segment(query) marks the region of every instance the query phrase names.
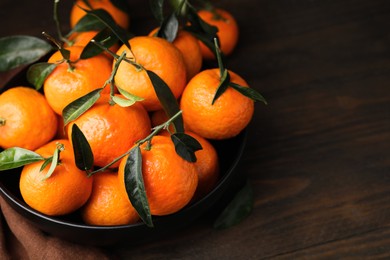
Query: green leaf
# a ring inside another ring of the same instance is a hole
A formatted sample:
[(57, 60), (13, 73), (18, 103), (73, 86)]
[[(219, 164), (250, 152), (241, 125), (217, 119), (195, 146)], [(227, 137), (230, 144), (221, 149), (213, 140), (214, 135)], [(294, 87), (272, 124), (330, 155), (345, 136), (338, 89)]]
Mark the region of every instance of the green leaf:
[(64, 124), (65, 126), (70, 122), (76, 119), (91, 107), (92, 107), (95, 102), (100, 98), (101, 92), (104, 88), (101, 88), (94, 90), (87, 94), (77, 99), (69, 104), (63, 109), (62, 114), (64, 120)]
[(258, 92), (256, 90), (249, 87), (244, 87), (232, 82), (230, 82), (229, 85), (230, 86), (242, 94), (250, 98), (255, 101), (259, 101), (265, 103), (263, 104), (268, 104), (265, 98)]
[(136, 210), (140, 217), (143, 221), (148, 227), (153, 227), (152, 217), (150, 211), (149, 205), (146, 194), (142, 173), (142, 156), (141, 151), (139, 146), (136, 146), (130, 150), (130, 153), (126, 161), (124, 176), (125, 180), (125, 187), (129, 198), (133, 206)]
[(118, 96), (112, 96), (112, 100), (117, 104), (122, 107), (128, 107), (133, 105), (136, 101), (123, 98), (122, 98)]
[(59, 64), (53, 63), (41, 62), (43, 63), (36, 63), (30, 66), (28, 70), (27, 71), (26, 78), (27, 76), (27, 81), (31, 84), (38, 90), (42, 87), (43, 84), (46, 79), (50, 74), (57, 66)]
[(0, 71), (4, 72), (18, 67), (22, 65), (25, 65), (33, 63), (37, 61), (52, 50), (52, 46), (47, 42), (35, 37), (19, 35), (20, 36), (11, 36), (0, 38)]
[(176, 133), (171, 135), (171, 138), (175, 146), (176, 153), (185, 160), (189, 161), (190, 162), (196, 162), (197, 159), (195, 155), (195, 152), (202, 149), (201, 145), (196, 139), (191, 136), (184, 133)]
[(59, 47), (59, 50), (62, 56), (65, 60), (69, 60), (70, 58), (70, 50), (65, 49), (61, 47), (60, 49)]
[[(43, 181), (47, 179), (52, 175), (55, 170), (55, 169), (58, 164), (59, 160), (60, 149), (56, 148), (56, 150), (55, 150), (52, 158), (51, 159), (51, 164), (49, 169), (42, 180)], [(44, 169), (42, 168), (41, 168), (42, 170)]]
[[(94, 41), (98, 42), (103, 45), (107, 49), (114, 45), (118, 40), (118, 38), (113, 34), (109, 28), (105, 28), (96, 35), (93, 39)], [(89, 42), (84, 48), (80, 56), (81, 59), (87, 59), (95, 56), (103, 52), (103, 49), (92, 42)]]
[(94, 161), (94, 158), (92, 150), (85, 136), (78, 126), (74, 123), (72, 126), (72, 137), (71, 135), (72, 144), (74, 152), (76, 166), (81, 170), (88, 171), (92, 169)]
[(0, 171), (2, 171), (16, 168), (35, 162), (39, 161), (44, 160), (44, 158), (38, 154), (29, 150), (22, 148), (16, 147), (12, 147), (14, 148), (9, 148), (5, 150), (0, 153)]
[[(168, 86), (157, 74), (152, 71), (146, 70), (147, 73), (151, 81), (157, 96), (164, 110), (169, 118), (173, 117), (176, 114), (181, 110), (178, 103), (172, 92)], [(182, 115), (178, 116), (173, 122), (176, 132), (184, 132), (183, 120)]]
[(128, 41), (131, 37), (126, 30), (121, 27), (118, 25), (116, 23), (110, 14), (106, 11), (102, 9), (89, 10), (83, 9), (83, 10), (87, 12), (87, 14), (91, 15), (97, 18), (104, 24), (116, 35), (118, 39), (130, 49), (131, 49)]
[(248, 181), (245, 186), (236, 194), (232, 200), (222, 212), (219, 216), (214, 223), (214, 228), (219, 229), (224, 229), (230, 227), (239, 223), (248, 216), (249, 216), (252, 211), (254, 202), (253, 190)]
[(121, 94), (126, 98), (122, 98), (118, 96), (112, 96), (113, 101), (117, 104), (122, 107), (128, 107), (134, 104), (135, 102), (144, 100), (143, 98), (139, 97), (128, 92), (118, 87), (117, 88), (120, 94)]
[(117, 87), (118, 90), (120, 94), (121, 94), (125, 97), (130, 100), (139, 101), (145, 100), (144, 99), (144, 98), (134, 95), (127, 91), (121, 88)]
[(153, 15), (159, 23), (162, 23), (164, 19), (163, 10), (164, 0), (149, 0), (149, 5), (151, 9), (151, 11)]
[(52, 162), (53, 156), (50, 157), (45, 159), (42, 165), (41, 164), (40, 172), (44, 170), (44, 168), (46, 168), (48, 164)]
[(163, 38), (170, 42), (173, 42), (175, 39), (177, 35), (179, 26), (179, 22), (174, 12), (173, 14), (168, 17), (163, 21), (157, 34), (158, 37)]
[(222, 77), (221, 75), (220, 83), (217, 89), (213, 99), (212, 102), (213, 105), (217, 99), (226, 91), (229, 85), (230, 81), (230, 75), (227, 69), (226, 68), (223, 72)]
[(90, 14), (86, 14), (88, 15), (83, 16), (77, 23), (73, 29), (69, 32), (68, 36), (73, 33), (76, 32), (96, 31), (98, 31), (102, 30), (106, 27), (105, 24), (96, 17)]

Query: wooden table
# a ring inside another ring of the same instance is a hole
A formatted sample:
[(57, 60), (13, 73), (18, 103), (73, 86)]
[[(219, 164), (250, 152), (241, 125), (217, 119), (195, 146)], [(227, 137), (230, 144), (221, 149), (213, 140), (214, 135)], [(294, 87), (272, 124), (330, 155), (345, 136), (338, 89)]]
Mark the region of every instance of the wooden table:
[[(218, 5), (222, 6), (235, 15), (241, 28), (240, 42), (235, 52), (229, 59), (229, 68), (241, 75), (267, 98), (269, 105), (256, 104), (256, 113), (248, 129), (249, 141), (239, 171), (247, 175), (254, 189), (255, 203), (253, 213), (240, 224), (227, 230), (217, 231), (211, 227), (211, 220), (206, 216), (189, 227), (162, 240), (127, 249), (112, 249), (113, 253), (137, 259), (252, 259), (275, 258), (287, 259), (316, 258), (390, 258), (390, 6), (389, 0), (303, 0), (299, 1), (285, 0), (242, 0), (238, 1), (218, 1)], [(54, 33), (50, 0), (22, 1), (0, 0), (0, 36), (15, 34), (26, 34), (39, 36), (42, 30)], [(128, 1), (131, 5), (133, 33), (145, 34), (156, 25), (144, 1)], [(67, 28), (67, 14), (71, 1), (62, 1), (63, 10), (60, 17), (64, 22), (63, 29)]]

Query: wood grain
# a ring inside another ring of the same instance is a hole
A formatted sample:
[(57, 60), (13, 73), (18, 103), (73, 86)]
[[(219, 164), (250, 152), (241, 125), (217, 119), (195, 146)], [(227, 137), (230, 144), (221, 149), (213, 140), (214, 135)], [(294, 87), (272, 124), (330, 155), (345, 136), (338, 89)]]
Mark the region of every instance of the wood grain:
[[(135, 247), (108, 249), (112, 254), (121, 258), (144, 259), (298, 259), (390, 258), (390, 19), (390, 2), (386, 0), (335, 0), (331, 1), (313, 0), (243, 0), (239, 1), (217, 1), (218, 5), (228, 9), (236, 16), (241, 29), (240, 41), (228, 64), (229, 68), (241, 75), (267, 98), (269, 105), (257, 104), (255, 115), (248, 129), (249, 134), (247, 148), (239, 170), (248, 176), (255, 191), (255, 207), (250, 217), (239, 225), (226, 230), (217, 231), (212, 229), (213, 218), (206, 216), (187, 228), (171, 235), (164, 239)], [(44, 0), (22, 1), (18, 6), (9, 0), (1, 0), (0, 13), (2, 20), (0, 35), (21, 34), (39, 35), (42, 28), (47, 27), (49, 32), (55, 31), (50, 19), (50, 7)], [(132, 25), (136, 34), (147, 33), (156, 25), (143, 1), (128, 1), (132, 7)], [(64, 0), (64, 7), (61, 17), (65, 22), (68, 5)]]

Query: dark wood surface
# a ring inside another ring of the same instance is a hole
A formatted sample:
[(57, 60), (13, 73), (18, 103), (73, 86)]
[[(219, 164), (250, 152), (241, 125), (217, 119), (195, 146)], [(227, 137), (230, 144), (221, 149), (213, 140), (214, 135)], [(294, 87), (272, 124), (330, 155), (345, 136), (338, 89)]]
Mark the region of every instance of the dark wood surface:
[[(390, 258), (390, 0), (300, 0), (239, 0), (217, 2), (236, 16), (241, 29), (240, 41), (235, 52), (229, 59), (229, 68), (241, 75), (267, 98), (269, 105), (257, 104), (254, 118), (249, 127), (248, 145), (239, 170), (248, 176), (255, 192), (255, 205), (252, 214), (240, 224), (227, 230), (217, 231), (211, 227), (212, 220), (206, 216), (189, 227), (163, 239), (140, 246), (109, 250), (121, 257), (140, 259), (253, 259), (274, 258), (279, 259), (324, 258)], [(42, 30), (54, 33), (51, 17), (51, 0), (22, 1), (0, 0), (0, 36), (15, 34), (26, 34), (39, 36)], [(146, 1), (129, 1), (132, 9), (132, 31), (138, 34), (145, 34), (156, 25), (149, 12)], [(61, 19), (65, 22), (64, 29), (69, 28), (66, 24), (70, 1), (64, 1)]]

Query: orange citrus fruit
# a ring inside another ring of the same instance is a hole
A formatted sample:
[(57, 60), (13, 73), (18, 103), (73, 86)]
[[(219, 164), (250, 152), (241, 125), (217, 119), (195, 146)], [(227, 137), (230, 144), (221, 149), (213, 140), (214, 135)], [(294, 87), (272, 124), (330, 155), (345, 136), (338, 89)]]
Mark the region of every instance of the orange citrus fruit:
[[(67, 128), (69, 139), (72, 135), (72, 127), (75, 123), (84, 134), (90, 145), (94, 156), (94, 161), (95, 165), (102, 167), (108, 164), (131, 148), (135, 142), (147, 136), (151, 130), (151, 126), (149, 117), (146, 111), (140, 103), (136, 103), (129, 107), (122, 107), (116, 104), (112, 105), (109, 102), (109, 94), (104, 94), (93, 106), (78, 118), (70, 123)], [(116, 167), (120, 164), (118, 162), (111, 167)]]
[(93, 175), (94, 179), (91, 196), (85, 205), (81, 208), (81, 215), (84, 222), (90, 225), (108, 226), (132, 224), (137, 222), (139, 218), (138, 214), (123, 192), (120, 189), (120, 183), (116, 172), (103, 172)]
[[(201, 72), (194, 77), (187, 85), (182, 95), (180, 105), (186, 130), (193, 132), (207, 139), (225, 139), (233, 137), (239, 134), (249, 123), (252, 118), (254, 111), (254, 101), (230, 87), (212, 104), (215, 93), (220, 83), (220, 73), (219, 69), (209, 69)], [(244, 87), (248, 87), (248, 84), (240, 76), (229, 70), (231, 82), (238, 84)]]
[[(118, 25), (125, 29), (129, 29), (129, 15), (125, 12), (119, 8), (114, 5), (110, 0), (93, 0), (89, 2), (92, 8), (93, 9), (103, 9), (109, 13)], [(74, 4), (71, 10), (70, 17), (70, 22), (71, 28), (74, 28), (77, 23), (82, 17), (86, 15), (86, 13), (83, 9), (87, 10), (91, 10), (85, 3), (83, 0), (77, 0)]]
[(117, 71), (115, 78), (115, 82), (117, 86), (137, 96), (144, 98), (141, 102), (148, 111), (158, 110), (162, 108), (151, 82), (145, 70), (150, 70), (157, 74), (168, 86), (176, 98), (180, 96), (186, 84), (186, 71), (183, 58), (181, 53), (174, 45), (163, 39), (149, 36), (139, 36), (132, 38), (129, 42), (131, 47), (131, 51), (124, 45), (119, 48), (116, 54), (121, 55), (123, 51), (126, 51), (126, 56), (133, 59), (137, 63), (141, 65), (144, 69), (138, 69), (134, 66), (126, 62), (121, 62)]
[[(101, 54), (88, 59), (79, 59), (81, 53), (84, 48), (80, 46), (74, 46), (66, 48), (70, 51), (71, 68), (65, 61), (57, 66), (46, 79), (44, 83), (44, 94), (50, 105), (57, 114), (61, 115), (63, 110), (68, 104), (94, 90), (103, 87), (106, 81), (110, 76), (112, 70), (111, 66), (111, 62), (105, 55)], [(64, 59), (58, 50), (48, 60), (49, 63), (56, 63)], [(108, 92), (110, 88), (105, 88), (104, 91)]]
[(81, 207), (88, 199), (91, 193), (92, 189), (93, 178), (87, 176), (85, 172), (80, 170), (76, 167), (72, 147), (68, 140), (54, 140), (37, 149), (36, 152), (46, 158), (52, 156), (58, 143), (63, 144), (65, 149), (60, 153), (60, 162), (56, 167), (53, 173), (49, 178), (44, 179), (50, 165), (46, 166), (43, 171), (39, 171), (44, 161), (37, 162), (24, 166), (21, 173), (19, 186), (21, 194), (26, 203), (33, 208), (38, 211), (45, 214), (54, 216), (67, 214), (73, 212)]
[[(223, 54), (227, 55), (231, 54), (235, 47), (238, 41), (239, 33), (239, 29), (236, 20), (232, 15), (232, 14), (225, 10), (217, 8), (212, 10), (199, 10), (198, 14), (200, 18), (209, 24), (217, 27), (218, 29), (217, 35), (219, 39), (220, 48)], [(208, 60), (215, 59), (215, 56), (206, 45), (199, 41), (203, 57), (203, 58)]]
[(34, 89), (22, 86), (18, 86), (7, 90), (0, 95), (0, 147), (4, 148), (8, 148), (17, 146), (25, 149), (34, 150), (51, 140), (57, 132), (57, 118), (54, 112), (43, 95)]
[[(202, 55), (200, 47), (198, 41), (192, 34), (188, 32), (183, 30), (179, 30), (177, 35), (174, 41), (172, 42), (174, 46), (180, 50), (183, 56), (187, 74), (187, 81), (188, 81), (201, 70), (202, 64)], [(156, 28), (148, 35), (153, 36), (157, 34), (158, 28)]]
[(209, 193), (216, 185), (219, 179), (219, 166), (218, 155), (216, 150), (212, 144), (206, 139), (194, 133), (188, 132), (186, 133), (191, 136), (197, 140), (201, 145), (202, 149), (195, 152), (196, 159), (198, 160), (194, 163), (197, 169), (198, 176), (199, 180), (196, 192), (195, 193), (195, 200), (203, 197)]
[[(197, 186), (198, 180), (197, 172), (194, 164), (186, 161), (177, 154), (173, 143), (169, 137), (163, 136), (154, 136), (152, 140), (150, 150), (145, 149), (146, 143), (141, 145), (142, 161), (142, 173), (147, 197), (150, 209), (152, 215), (167, 215), (177, 212), (189, 203), (193, 196)], [(119, 179), (122, 184), (122, 191), (126, 192), (124, 184), (124, 172), (127, 156), (122, 159), (119, 167), (118, 174)]]

